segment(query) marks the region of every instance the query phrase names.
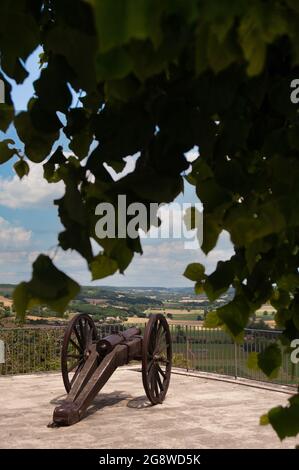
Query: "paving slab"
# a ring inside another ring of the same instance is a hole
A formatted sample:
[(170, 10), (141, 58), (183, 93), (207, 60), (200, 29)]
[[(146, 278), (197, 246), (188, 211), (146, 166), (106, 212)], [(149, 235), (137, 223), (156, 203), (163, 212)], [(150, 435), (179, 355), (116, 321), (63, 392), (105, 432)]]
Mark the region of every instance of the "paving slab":
[(287, 403), (288, 395), (282, 392), (266, 390), (189, 375), (173, 374), (167, 398), (162, 405), (150, 406), (143, 389), (140, 368), (124, 366), (116, 371), (97, 397), (83, 420), (71, 427), (52, 428), (46, 427), (52, 420), (52, 414), (55, 407), (65, 396), (61, 375), (54, 373), (0, 377), (0, 448), (125, 448), (213, 448), (294, 448), (297, 439), (279, 440), (270, 426), (259, 426), (259, 417), (271, 407)]

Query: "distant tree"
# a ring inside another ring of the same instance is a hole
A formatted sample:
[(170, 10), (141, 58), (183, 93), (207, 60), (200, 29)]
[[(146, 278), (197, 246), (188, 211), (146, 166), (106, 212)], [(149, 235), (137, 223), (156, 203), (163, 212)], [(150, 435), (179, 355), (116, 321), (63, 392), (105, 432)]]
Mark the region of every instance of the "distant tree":
[(142, 312), (138, 312), (137, 315), (137, 317), (141, 318), (145, 318), (148, 316), (146, 314)]

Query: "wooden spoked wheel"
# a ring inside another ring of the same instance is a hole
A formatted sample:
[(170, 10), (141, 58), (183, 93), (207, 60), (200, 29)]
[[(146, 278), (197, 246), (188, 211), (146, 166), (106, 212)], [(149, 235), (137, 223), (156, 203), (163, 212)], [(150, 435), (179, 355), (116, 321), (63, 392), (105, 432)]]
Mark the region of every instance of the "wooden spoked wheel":
[(161, 314), (151, 316), (146, 326), (143, 340), (142, 355), (142, 375), (144, 388), (148, 398), (153, 405), (163, 402), (167, 392), (170, 380), (171, 370), (172, 356), (171, 337), (169, 328), (166, 318)]
[(87, 314), (78, 314), (71, 319), (66, 329), (62, 345), (61, 362), (62, 375), (65, 388), (68, 394), (71, 389), (72, 385), (87, 359), (89, 355), (92, 342), (96, 341), (97, 337), (97, 331), (94, 323), (91, 317)]

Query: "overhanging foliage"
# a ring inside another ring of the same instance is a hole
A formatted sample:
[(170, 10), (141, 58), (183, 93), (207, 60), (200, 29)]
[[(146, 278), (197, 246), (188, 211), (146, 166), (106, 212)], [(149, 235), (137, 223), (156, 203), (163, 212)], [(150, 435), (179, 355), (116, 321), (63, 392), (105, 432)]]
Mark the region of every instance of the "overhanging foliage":
[[(25, 156), (13, 166), (21, 179), (29, 170), (26, 159), (44, 165), (44, 177), (52, 184), (62, 180), (65, 185), (65, 196), (56, 202), (64, 229), (59, 235), (59, 244), (65, 250), (74, 249), (85, 258), (94, 280), (118, 271), (124, 272), (136, 253), (142, 253), (140, 239), (97, 239), (95, 232), (95, 206), (102, 201), (116, 203), (118, 194), (126, 194), (128, 202), (170, 202), (183, 190), (183, 171), (189, 166), (183, 154), (197, 145), (201, 153), (187, 179), (193, 185), (204, 206), (204, 236), (203, 249), (206, 254), (213, 249), (222, 230), (229, 231), (236, 252), (228, 262), (219, 262), (215, 272), (207, 276), (201, 266), (187, 267), (186, 276), (196, 282), (196, 291), (205, 290), (209, 298), (214, 300), (232, 284), (235, 289), (235, 297), (229, 305), (219, 308), (216, 320), (218, 325), (225, 324), (236, 338), (240, 337), (251, 313), (269, 300), (277, 310), (276, 321), (284, 331), (285, 344), (298, 336), (299, 324), (299, 238), (298, 234), (299, 222), (299, 126), (298, 107), (290, 101), (290, 82), (299, 76), (299, 5), (297, 1), (195, 0), (15, 0), (1, 0), (0, 15), (1, 78), (9, 77), (21, 84), (27, 76), (23, 61), (41, 44), (43, 48), (41, 77), (34, 83), (35, 92), (25, 112), (16, 114), (10, 96), (10, 87), (6, 81), (6, 105), (0, 107), (0, 130), (5, 131), (12, 122), (25, 146)], [(36, 267), (46, 264), (53, 281), (53, 291), (49, 292), (47, 270), (35, 270), (32, 281), (17, 288), (14, 298), (19, 315), (23, 316), (28, 305), (43, 301), (62, 310), (66, 300), (76, 293), (77, 287), (43, 257), (36, 261)], [(102, 165), (105, 161), (118, 172), (124, 167), (124, 157), (141, 152), (134, 172), (115, 183)], [(0, 163), (5, 163), (17, 153), (12, 142), (5, 140), (0, 145)], [(68, 137), (74, 157), (68, 159), (55, 144), (61, 131)], [(69, 85), (81, 95), (81, 107), (71, 108), (72, 98)], [(272, 371), (271, 353), (263, 356), (263, 369)], [(100, 253), (92, 253), (91, 238), (99, 244)], [(58, 110), (66, 116), (66, 125), (57, 117)], [(66, 289), (57, 288), (61, 278)], [(90, 145), (95, 142), (96, 146), (89, 156)], [(91, 173), (95, 176), (94, 182), (87, 176)], [(289, 435), (286, 429), (280, 436)]]

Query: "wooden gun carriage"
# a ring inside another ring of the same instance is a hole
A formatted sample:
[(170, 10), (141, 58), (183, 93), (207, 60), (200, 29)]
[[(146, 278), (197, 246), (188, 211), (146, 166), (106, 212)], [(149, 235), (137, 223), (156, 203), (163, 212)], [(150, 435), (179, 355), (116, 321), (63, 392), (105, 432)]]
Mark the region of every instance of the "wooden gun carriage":
[(150, 402), (154, 405), (162, 403), (165, 398), (169, 385), (171, 370), (172, 355), (170, 330), (166, 318), (161, 314), (152, 315), (146, 325), (143, 337), (139, 328), (133, 327), (121, 332), (98, 339), (97, 329), (91, 317), (86, 314), (80, 314), (73, 317), (67, 327), (63, 341), (61, 357), (62, 375), (65, 388), (68, 394), (61, 404), (55, 408), (53, 416), (54, 424), (62, 426), (73, 425), (81, 419), (95, 397), (118, 367), (127, 364), (131, 361), (142, 360), (142, 378), (145, 392)]

